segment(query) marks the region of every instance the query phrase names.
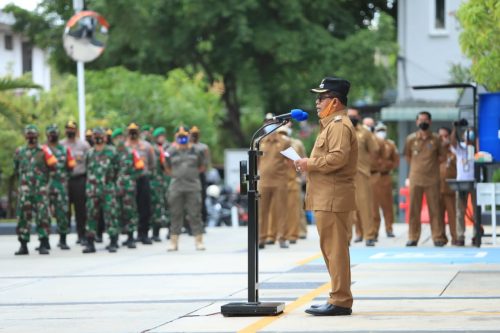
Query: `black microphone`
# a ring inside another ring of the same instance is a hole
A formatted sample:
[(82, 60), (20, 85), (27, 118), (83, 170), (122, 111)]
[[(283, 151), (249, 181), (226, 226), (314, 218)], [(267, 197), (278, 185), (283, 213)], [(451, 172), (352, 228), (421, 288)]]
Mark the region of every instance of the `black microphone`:
[(303, 121), (308, 119), (308, 114), (302, 110), (300, 109), (292, 109), (291, 112), (273, 117), (272, 120), (277, 121), (292, 119), (293, 119), (297, 121)]

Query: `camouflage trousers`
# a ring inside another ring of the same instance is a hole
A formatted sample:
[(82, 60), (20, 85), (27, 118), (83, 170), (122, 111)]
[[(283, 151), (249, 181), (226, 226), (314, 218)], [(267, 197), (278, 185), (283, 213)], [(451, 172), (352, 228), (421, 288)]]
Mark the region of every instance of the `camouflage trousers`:
[(161, 176), (156, 176), (151, 178), (150, 184), (151, 186), (151, 195), (152, 217), (152, 222), (153, 226), (157, 227), (161, 227), (170, 225), (170, 214), (168, 209), (167, 198), (166, 196), (168, 185), (170, 182), (170, 178), (167, 179)]
[(102, 214), (107, 231), (110, 236), (118, 235), (120, 228), (117, 212), (117, 206), (116, 193), (114, 184), (106, 184), (103, 188), (87, 191), (92, 194), (87, 196), (86, 202), (87, 214), (87, 237), (94, 238), (96, 234), (97, 225), (101, 215)]
[(68, 211), (69, 207), (68, 202), (68, 198), (67, 183), (62, 182), (58, 181), (52, 181), (49, 187), (49, 192), (50, 206), (52, 214), (56, 220), (59, 234), (65, 235), (69, 233), (69, 222)]
[(138, 219), (138, 213), (136, 200), (135, 185), (132, 190), (124, 191), (117, 195), (117, 214), (121, 232), (125, 234), (137, 231)]
[(47, 238), (49, 234), (50, 222), (49, 201), (46, 187), (38, 189), (38, 191), (31, 191), (28, 189), (19, 189), (19, 193), (16, 213), (18, 221), (16, 230), (19, 240), (28, 241), (30, 240), (31, 222), (34, 220), (39, 238)]

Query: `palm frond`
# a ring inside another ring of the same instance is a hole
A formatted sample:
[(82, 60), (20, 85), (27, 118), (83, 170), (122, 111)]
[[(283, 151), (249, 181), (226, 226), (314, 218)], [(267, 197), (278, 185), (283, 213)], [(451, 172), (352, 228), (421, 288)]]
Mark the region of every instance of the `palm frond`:
[(43, 88), (39, 85), (25, 79), (17, 79), (6, 77), (2, 78), (0, 78), (0, 91), (4, 91), (18, 89), (40, 89)]

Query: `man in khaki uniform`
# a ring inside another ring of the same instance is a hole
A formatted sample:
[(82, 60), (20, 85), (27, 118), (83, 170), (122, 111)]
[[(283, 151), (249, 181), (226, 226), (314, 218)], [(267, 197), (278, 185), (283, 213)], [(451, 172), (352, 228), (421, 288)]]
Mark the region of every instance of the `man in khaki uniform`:
[[(286, 210), (287, 218), (286, 220), (287, 238), (291, 244), (295, 244), (299, 238), (301, 218), (303, 213), (303, 207), (301, 195), (301, 191), (302, 179), (300, 174), (298, 174), (295, 168), (288, 168), (287, 197), (287, 203)], [(291, 146), (298, 154), (301, 158), (306, 157), (305, 148), (303, 144), (300, 140), (291, 137), (291, 123), (288, 124), (280, 128), (278, 131), (289, 138)]]
[(379, 209), (381, 208), (384, 216), (385, 228), (387, 237), (391, 238), (395, 237), (393, 230), (394, 217), (393, 206), (393, 201), (392, 180), (391, 171), (397, 168), (399, 164), (399, 154), (395, 143), (387, 138), (387, 128), (384, 124), (380, 123), (375, 127), (375, 134), (381, 142), (380, 146), (382, 151), (380, 160), (378, 164), (378, 170), (380, 173), (373, 187), (374, 209), (374, 223), (378, 238), (378, 232), (380, 227), (381, 219)]
[(416, 122), (419, 130), (407, 136), (404, 152), (405, 157), (409, 164), (410, 170), (409, 174), (410, 188), (410, 208), (409, 231), (409, 239), (406, 246), (417, 246), (421, 233), (421, 222), (420, 218), (423, 194), (425, 193), (428, 205), (431, 226), (432, 238), (435, 246), (440, 247), (444, 246), (448, 242), (444, 233), (444, 227), (439, 218), (439, 183), (440, 179), (439, 172), (439, 164), (446, 160), (446, 150), (443, 146), (437, 134), (430, 132), (429, 128), (432, 120), (430, 112), (422, 111), (417, 115)]
[(450, 150), (450, 141), (451, 129), (446, 127), (442, 127), (438, 130), (438, 134), (446, 151), (446, 160), (440, 164), (440, 213), (439, 217), (442, 225), (445, 227), (445, 215), (447, 212), (448, 222), (451, 238), (451, 245), (457, 245), (456, 210), (456, 196), (455, 191), (452, 191), (445, 179), (457, 179), (456, 155)]
[(320, 245), (331, 280), (331, 292), (328, 302), (323, 305), (313, 305), (305, 313), (322, 316), (345, 315), (350, 315), (353, 302), (351, 290), (351, 278), (349, 248), (349, 229), (352, 228), (351, 213), (356, 209), (354, 180), (357, 168), (358, 148), (356, 132), (346, 113), (345, 107), (350, 86), (349, 81), (339, 78), (327, 77), (320, 83), (319, 87), (310, 91), (320, 94), (316, 97), (316, 107), (320, 121), (320, 130), (310, 157), (301, 159), (295, 162), (298, 171), (307, 173), (306, 209), (313, 210), (320, 239)]
[(355, 242), (359, 242), (364, 238), (366, 242), (366, 246), (374, 246), (375, 242), (376, 234), (373, 221), (373, 198), (372, 189), (370, 181), (371, 171), (371, 161), (378, 154), (379, 146), (372, 132), (359, 123), (360, 118), (359, 111), (355, 109), (348, 109), (348, 115), (356, 131), (358, 147), (357, 173), (355, 178), (357, 211), (353, 213), (356, 232), (356, 237)]
[[(288, 172), (292, 167), (284, 156), (280, 152), (290, 147), (290, 139), (281, 133), (275, 132), (261, 140), (260, 148), (263, 153), (258, 160), (258, 166), (260, 178), (259, 185), (260, 200), (259, 205), (259, 248), (264, 248), (267, 239), (272, 241), (278, 239), (281, 248), (288, 248), (287, 235), (287, 194)], [(276, 125), (269, 125), (269, 130)], [(270, 223), (275, 224), (270, 227)]]

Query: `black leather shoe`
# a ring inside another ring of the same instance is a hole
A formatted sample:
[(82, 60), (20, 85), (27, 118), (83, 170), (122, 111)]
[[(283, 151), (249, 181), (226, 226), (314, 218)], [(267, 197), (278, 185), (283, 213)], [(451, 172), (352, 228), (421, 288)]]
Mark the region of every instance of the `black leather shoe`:
[(406, 244), (407, 247), (416, 247), (417, 245), (417, 241), (408, 241)]
[(375, 246), (376, 241), (373, 239), (369, 239), (371, 240), (366, 240), (366, 246), (371, 247)]
[(264, 249), (266, 245), (264, 244), (266, 243), (259, 243), (258, 248), (260, 249)]
[(363, 238), (361, 237), (357, 237), (354, 239), (354, 243), (357, 243), (362, 242)]
[(315, 309), (319, 308), (326, 305), (327, 304), (314, 304), (310, 306), (310, 308)]
[(447, 244), (443, 241), (435, 241), (434, 244), (435, 247), (442, 247), (446, 245)]
[(290, 242), (288, 243), (292, 244), (296, 244), (297, 242), (297, 240), (290, 240)]
[(285, 249), (289, 248), (288, 242), (286, 241), (280, 241), (279, 244), (280, 248)]
[(387, 232), (387, 237), (390, 238), (394, 238), (395, 236), (393, 232)]
[(153, 244), (152, 240), (147, 236), (143, 236), (141, 239), (141, 243), (145, 245), (149, 245)]
[(275, 243), (276, 242), (272, 240), (268, 240), (267, 242), (266, 240), (266, 245), (274, 245)]
[(330, 304), (329, 305), (328, 303), (323, 305), (316, 308), (312, 308), (312, 307), (304, 311), (306, 312), (306, 313), (317, 316), (334, 316), (351, 315), (352, 313), (352, 309), (348, 308), (341, 307)]

